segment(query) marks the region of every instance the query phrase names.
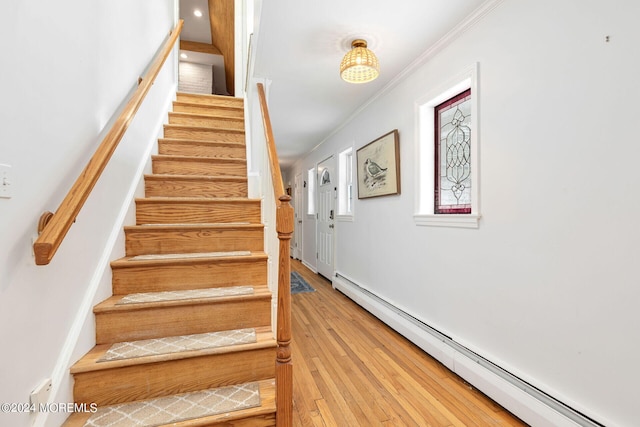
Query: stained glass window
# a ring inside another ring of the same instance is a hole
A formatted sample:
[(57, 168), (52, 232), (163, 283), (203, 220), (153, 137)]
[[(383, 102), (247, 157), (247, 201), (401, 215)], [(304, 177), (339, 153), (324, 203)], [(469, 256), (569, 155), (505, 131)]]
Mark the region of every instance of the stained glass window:
[(471, 208), (471, 93), (470, 89), (455, 96), (435, 107), (435, 193), (434, 214), (471, 214)]

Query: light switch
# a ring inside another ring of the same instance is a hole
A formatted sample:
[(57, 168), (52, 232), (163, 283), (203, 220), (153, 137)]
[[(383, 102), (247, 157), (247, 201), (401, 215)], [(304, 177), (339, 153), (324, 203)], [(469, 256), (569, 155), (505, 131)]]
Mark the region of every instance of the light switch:
[(13, 195), (13, 184), (12, 180), (13, 180), (11, 172), (11, 165), (0, 164), (0, 198), (11, 198)]

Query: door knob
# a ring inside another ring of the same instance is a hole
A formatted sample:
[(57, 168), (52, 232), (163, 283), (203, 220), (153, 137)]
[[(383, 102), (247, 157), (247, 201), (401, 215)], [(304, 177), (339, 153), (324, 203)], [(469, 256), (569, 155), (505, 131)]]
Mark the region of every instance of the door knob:
[(334, 228), (334, 224), (330, 224), (328, 227), (332, 229)]

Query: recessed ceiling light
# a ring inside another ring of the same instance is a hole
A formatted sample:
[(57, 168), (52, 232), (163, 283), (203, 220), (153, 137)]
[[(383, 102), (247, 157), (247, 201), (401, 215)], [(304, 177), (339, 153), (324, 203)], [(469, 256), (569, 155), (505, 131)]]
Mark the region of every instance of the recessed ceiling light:
[(197, 17), (202, 17), (202, 13), (199, 9), (195, 9), (197, 10), (194, 10), (194, 15)]
[(188, 57), (185, 53), (181, 53), (180, 56), (182, 59), (187, 59)]

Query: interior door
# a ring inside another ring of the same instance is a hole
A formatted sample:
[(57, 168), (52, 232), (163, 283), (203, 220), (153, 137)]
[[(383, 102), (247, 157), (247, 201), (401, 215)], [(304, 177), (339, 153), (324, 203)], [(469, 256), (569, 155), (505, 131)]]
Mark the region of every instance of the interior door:
[(301, 261), (302, 257), (302, 222), (304, 213), (303, 210), (303, 197), (302, 172), (301, 174), (296, 175), (294, 181), (294, 223), (293, 246), (292, 257)]
[(317, 267), (318, 273), (331, 280), (334, 273), (334, 258), (333, 254), (334, 242), (335, 197), (337, 192), (337, 182), (335, 172), (335, 158), (332, 156), (318, 164), (317, 174), (318, 182), (318, 192), (317, 245)]

